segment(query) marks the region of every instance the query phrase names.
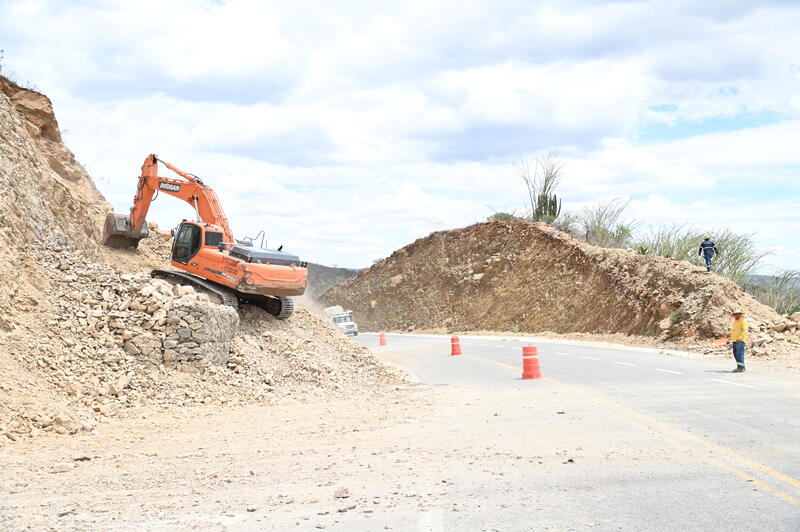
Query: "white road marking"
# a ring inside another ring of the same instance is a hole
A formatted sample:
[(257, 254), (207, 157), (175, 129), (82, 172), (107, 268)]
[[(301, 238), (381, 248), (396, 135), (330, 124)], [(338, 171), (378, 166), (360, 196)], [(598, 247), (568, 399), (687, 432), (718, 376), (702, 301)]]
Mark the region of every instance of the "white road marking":
[(755, 388), (755, 386), (724, 380), (711, 378), (710, 380), (716, 382), (729, 384), (748, 388)]
[(560, 352), (555, 352), (555, 354), (563, 356), (571, 356), (571, 354), (570, 353)]
[(595, 360), (600, 360), (599, 358), (590, 356), (584, 356), (586, 355), (582, 356), (581, 357), (581, 358)]
[(621, 365), (633, 366), (637, 366), (637, 364), (624, 362), (618, 361), (613, 361), (613, 363)]
[(658, 368), (654, 368), (655, 370), (656, 371), (673, 374), (681, 375), (684, 373), (680, 372), (671, 370), (662, 369)]

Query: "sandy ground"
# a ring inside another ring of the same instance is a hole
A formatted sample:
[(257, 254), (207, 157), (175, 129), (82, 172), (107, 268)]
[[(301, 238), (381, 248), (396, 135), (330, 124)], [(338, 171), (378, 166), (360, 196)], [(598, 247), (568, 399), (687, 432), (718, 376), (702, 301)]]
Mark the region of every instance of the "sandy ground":
[[(776, 503), (769, 493), (753, 493), (752, 486), (708, 465), (706, 453), (688, 451), (638, 423), (621, 423), (617, 416), (584, 397), (541, 380), (508, 387), (407, 385), (358, 399), (271, 407), (181, 409), (177, 411), (146, 412), (136, 419), (116, 420), (102, 426), (98, 436), (48, 437), (0, 448), (0, 528), (7, 530), (188, 530), (512, 530), (640, 529), (644, 518), (650, 530), (714, 527), (695, 506), (709, 504), (723, 510), (729, 497), (747, 497), (742, 512)], [(685, 506), (687, 513), (676, 515), (674, 507)]]

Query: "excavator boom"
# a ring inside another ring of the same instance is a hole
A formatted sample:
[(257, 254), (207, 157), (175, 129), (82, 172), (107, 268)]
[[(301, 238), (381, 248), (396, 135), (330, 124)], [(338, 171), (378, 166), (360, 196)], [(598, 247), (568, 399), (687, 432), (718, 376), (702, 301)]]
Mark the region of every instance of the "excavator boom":
[[(145, 160), (142, 166), (133, 205), (128, 215), (112, 214), (107, 217), (102, 242), (106, 247), (125, 248), (137, 247), (140, 240), (149, 236), (146, 219), (151, 203), (158, 193), (166, 193), (189, 203), (196, 212), (199, 219), (205, 223), (221, 227), (225, 242), (234, 243), (234, 238), (226, 217), (215, 192), (197, 177), (181, 170), (170, 164), (160, 160), (155, 154), (151, 154)], [(158, 175), (158, 166), (159, 162), (177, 174), (180, 178), (166, 178)]]

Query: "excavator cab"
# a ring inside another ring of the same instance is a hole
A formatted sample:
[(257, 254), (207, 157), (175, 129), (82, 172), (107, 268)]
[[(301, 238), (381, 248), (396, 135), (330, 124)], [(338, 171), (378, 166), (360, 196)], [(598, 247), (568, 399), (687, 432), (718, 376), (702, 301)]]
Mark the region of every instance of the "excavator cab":
[(184, 222), (179, 227), (175, 235), (172, 251), (172, 261), (180, 263), (185, 265), (198, 253), (201, 247), (203, 229), (196, 224)]

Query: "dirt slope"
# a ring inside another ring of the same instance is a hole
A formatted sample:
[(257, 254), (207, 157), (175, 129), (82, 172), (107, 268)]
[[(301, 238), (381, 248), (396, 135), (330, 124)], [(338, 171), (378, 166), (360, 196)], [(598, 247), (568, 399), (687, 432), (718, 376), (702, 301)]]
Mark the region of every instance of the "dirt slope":
[(646, 336), (707, 338), (725, 334), (732, 308), (742, 306), (754, 325), (781, 319), (772, 309), (765, 307), (725, 278), (702, 272), (686, 262), (636, 254), (632, 251), (599, 248), (579, 241), (544, 224), (519, 221), (481, 223), (458, 230), (434, 233), (409, 245), (345, 283), (333, 287), (323, 298), (325, 304), (340, 304), (355, 311), (359, 324), (366, 330), (390, 329), (399, 330), (442, 328), (453, 330), (487, 330), (568, 333), (572, 332), (617, 333)]
[(110, 250), (98, 245), (103, 219), (111, 209), (83, 168), (63, 144), (49, 98), (0, 78), (0, 259), (0, 368), (0, 445), (46, 432), (69, 434), (94, 430), (111, 417), (132, 415), (142, 405), (171, 408), (203, 404), (221, 405), (276, 402), (353, 393), (403, 379), (396, 371), (379, 362), (369, 351), (345, 338), (326, 323), (300, 308), (292, 318), (281, 323), (260, 310), (243, 305), (238, 311), (212, 302), (205, 294), (148, 278), (149, 269), (168, 265), (170, 235), (153, 227), (153, 236), (143, 241), (139, 250)]

